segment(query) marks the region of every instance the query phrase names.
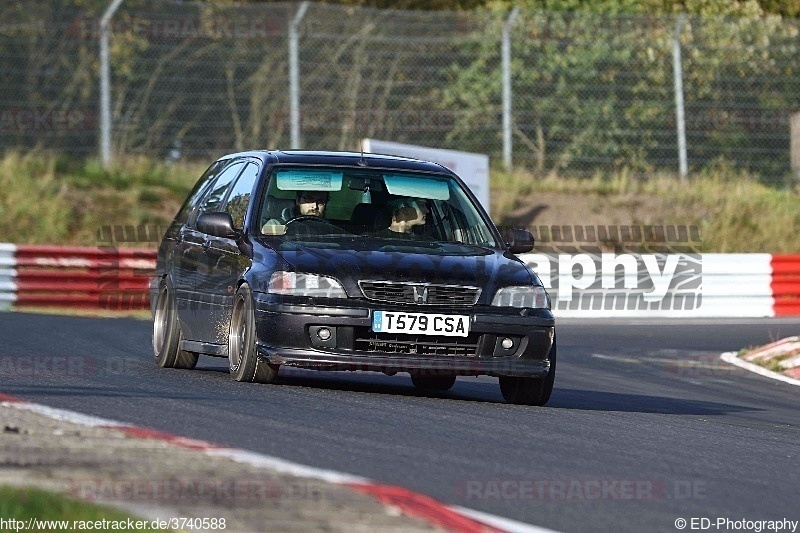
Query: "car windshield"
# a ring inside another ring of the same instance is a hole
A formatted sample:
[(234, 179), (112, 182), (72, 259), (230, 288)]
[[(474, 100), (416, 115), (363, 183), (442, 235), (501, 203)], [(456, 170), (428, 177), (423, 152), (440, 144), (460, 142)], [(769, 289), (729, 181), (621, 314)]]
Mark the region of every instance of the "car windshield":
[(257, 223), (261, 234), (289, 240), (311, 242), (354, 238), (385, 241), (400, 246), (429, 246), (435, 243), (453, 243), (496, 248), (498, 244), (492, 231), (470, 198), (456, 180), (448, 176), (379, 169), (285, 166), (272, 168)]

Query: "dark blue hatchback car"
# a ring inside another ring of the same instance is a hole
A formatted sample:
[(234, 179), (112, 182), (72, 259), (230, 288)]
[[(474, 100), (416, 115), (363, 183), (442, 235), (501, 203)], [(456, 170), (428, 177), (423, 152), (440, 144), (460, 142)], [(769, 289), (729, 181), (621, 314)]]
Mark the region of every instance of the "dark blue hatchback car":
[(501, 234), (457, 174), (438, 164), (411, 159), (360, 153), (291, 151), (254, 151), (224, 156), (212, 164), (197, 183), (167, 231), (158, 251), (157, 272), (151, 284), (151, 305), (154, 318), (153, 346), (156, 363), (162, 367), (193, 368), (200, 354), (228, 358), (231, 375), (238, 381), (270, 383), (283, 365), (321, 370), (364, 370), (388, 373), (409, 372), (416, 387), (433, 390), (449, 390), (457, 376), (497, 375), (504, 398), (514, 404), (545, 405), (553, 389), (556, 361), (555, 323), (548, 296), (536, 274), (513, 254), (531, 251), (534, 237), (522, 229)]

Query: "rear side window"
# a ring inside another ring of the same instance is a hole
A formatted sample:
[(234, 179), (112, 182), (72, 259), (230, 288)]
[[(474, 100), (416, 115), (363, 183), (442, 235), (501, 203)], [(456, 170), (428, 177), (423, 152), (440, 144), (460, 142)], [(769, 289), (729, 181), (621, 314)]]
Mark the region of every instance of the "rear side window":
[(220, 211), (221, 205), (229, 186), (243, 168), (245, 162), (237, 161), (227, 166), (219, 175), (210, 187), (205, 191), (203, 196), (198, 205), (191, 209), (188, 219), (189, 226), (194, 227), (197, 218), (201, 213), (216, 212)]
[(190, 209), (195, 208), (202, 194), (207, 188), (210, 182), (213, 182), (222, 170), (224, 170), (227, 161), (217, 161), (208, 168), (197, 182), (188, 196), (175, 218), (175, 221), (185, 224), (187, 222)]
[(250, 162), (245, 168), (232, 187), (223, 210), (229, 213), (233, 220), (235, 229), (243, 229), (245, 216), (250, 200), (253, 188), (258, 177), (260, 168), (257, 164)]

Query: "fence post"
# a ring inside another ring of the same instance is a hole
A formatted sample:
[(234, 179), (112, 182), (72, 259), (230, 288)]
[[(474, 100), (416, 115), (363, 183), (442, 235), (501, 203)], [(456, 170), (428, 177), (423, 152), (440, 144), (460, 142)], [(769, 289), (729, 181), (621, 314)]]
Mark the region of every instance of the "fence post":
[(800, 180), (800, 112), (793, 112), (790, 116), (790, 165), (794, 179), (796, 180)]
[(110, 80), (109, 39), (109, 23), (111, 19), (123, 0), (113, 0), (104, 13), (99, 23), (100, 71), (100, 150), (103, 167), (107, 169), (111, 161), (111, 151)]
[(502, 34), (502, 95), (503, 117), (503, 162), (505, 170), (510, 170), (512, 166), (512, 105), (511, 68), (511, 29), (519, 12), (519, 7), (515, 6), (510, 13), (508, 19), (505, 21)]
[(300, 133), (300, 129), (299, 102), (300, 98), (299, 75), (299, 57), (298, 28), (303, 18), (308, 7), (308, 2), (304, 0), (301, 4), (289, 27), (289, 66), (290, 88), (290, 116), (291, 138), (291, 148), (296, 149), (301, 148)]
[(686, 182), (688, 171), (685, 130), (684, 101), (683, 96), (682, 73), (682, 65), (680, 39), (680, 35), (685, 18), (685, 14), (681, 13), (678, 19), (673, 42), (673, 60), (674, 82), (676, 113), (676, 121), (678, 144), (679, 166), (679, 170), (681, 182)]

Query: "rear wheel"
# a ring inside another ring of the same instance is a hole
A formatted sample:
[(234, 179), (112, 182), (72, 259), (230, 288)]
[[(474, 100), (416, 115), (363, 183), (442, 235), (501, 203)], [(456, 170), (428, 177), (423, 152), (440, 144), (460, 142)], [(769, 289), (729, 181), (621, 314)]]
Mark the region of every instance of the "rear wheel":
[(557, 354), (556, 343), (555, 337), (549, 354), (550, 368), (546, 376), (534, 378), (528, 377), (504, 376), (500, 376), (499, 381), (501, 392), (505, 400), (509, 403), (523, 405), (529, 405), (544, 406), (549, 400), (553, 389), (556, 366), (556, 356)]
[(411, 374), (412, 381), (415, 387), (421, 389), (426, 390), (445, 391), (450, 389), (454, 384), (456, 380), (456, 376), (426, 376), (414, 374)]
[(164, 280), (160, 287), (154, 315), (152, 342), (156, 364), (160, 367), (165, 368), (194, 369), (198, 360), (198, 354), (179, 349), (183, 336), (177, 316), (176, 302), (170, 286)]
[(279, 366), (269, 365), (259, 360), (257, 356), (255, 322), (251, 290), (247, 284), (243, 284), (237, 291), (235, 295), (229, 333), (228, 350), (229, 368), (231, 376), (237, 381), (261, 383), (271, 383), (277, 375)]

